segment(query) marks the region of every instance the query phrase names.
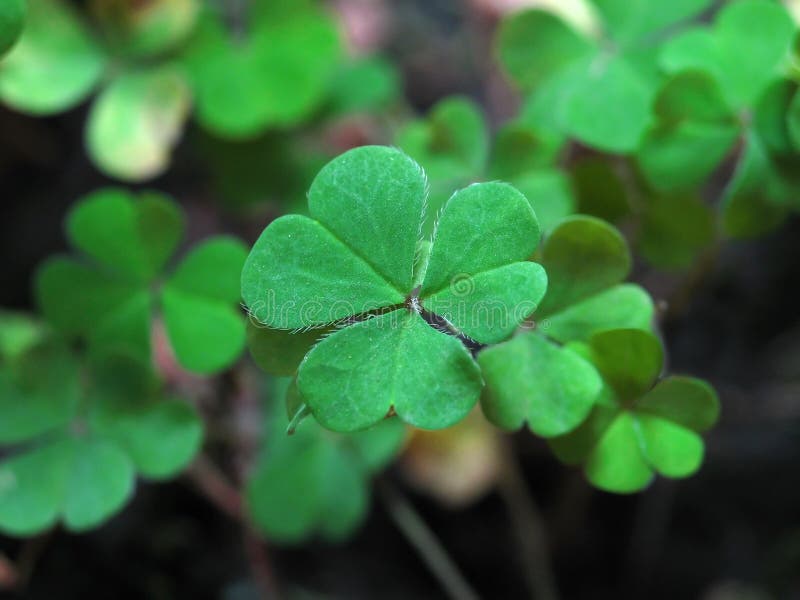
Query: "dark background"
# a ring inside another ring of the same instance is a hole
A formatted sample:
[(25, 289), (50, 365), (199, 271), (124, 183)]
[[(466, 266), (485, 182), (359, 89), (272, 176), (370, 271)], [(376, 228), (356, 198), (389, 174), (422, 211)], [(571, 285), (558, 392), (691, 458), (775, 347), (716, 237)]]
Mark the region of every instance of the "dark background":
[[(639, 264), (634, 275), (664, 306), (663, 330), (671, 370), (706, 378), (717, 388), (723, 405), (721, 423), (707, 435), (707, 457), (700, 474), (682, 482), (659, 480), (644, 493), (624, 498), (591, 489), (578, 471), (559, 466), (542, 442), (521, 432), (512, 439), (527, 484), (547, 528), (547, 549), (562, 598), (688, 598), (727, 599), (800, 598), (800, 239), (800, 219), (794, 218), (777, 232), (752, 242), (725, 242), (715, 260), (686, 274), (664, 274)], [(185, 478), (161, 485), (141, 484), (134, 502), (102, 528), (78, 537), (59, 530), (28, 542), (0, 538), (0, 549), (26, 584), (12, 596), (31, 598), (258, 598), (257, 573), (267, 562), (284, 593), (296, 598), (440, 598), (440, 587), (389, 517), (381, 495), (376, 493), (366, 525), (348, 542), (340, 545), (312, 542), (300, 548), (253, 547), (239, 523), (220, 512)], [(86, 105), (56, 117), (34, 119), (0, 108), (0, 307), (32, 311), (31, 282), (36, 265), (49, 254), (67, 249), (60, 227), (67, 208), (83, 194), (110, 183), (89, 164), (82, 144)], [(379, 45), (402, 69), (407, 102), (421, 111), (450, 93), (464, 93), (483, 103), (493, 123), (513, 113), (516, 101), (492, 65), (490, 47), (495, 20), (488, 10), (452, 0), (385, 2), (389, 25)], [(396, 468), (382, 476), (409, 497), (476, 590), (485, 598), (529, 598), (518, 542), (519, 525), (510, 520), (504, 497), (495, 491), (455, 511), (411, 489)], [(249, 243), (277, 210), (267, 205), (232, 210), (219, 201), (208, 176), (208, 164), (197, 150), (200, 134), (191, 125), (167, 175), (145, 186), (172, 193), (189, 213), (189, 239), (215, 231), (234, 231)], [(363, 2), (341, 2), (357, 9)]]

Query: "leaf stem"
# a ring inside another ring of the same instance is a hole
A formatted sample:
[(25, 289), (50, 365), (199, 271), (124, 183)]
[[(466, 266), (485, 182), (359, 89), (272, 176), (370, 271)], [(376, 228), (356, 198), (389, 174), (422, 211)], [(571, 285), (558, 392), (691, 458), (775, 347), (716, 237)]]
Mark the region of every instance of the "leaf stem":
[(555, 600), (559, 597), (551, 564), (544, 520), (539, 509), (526, 484), (508, 439), (504, 439), (500, 441), (502, 466), (498, 484), (500, 493), (507, 506), (518, 540), (523, 567), (532, 598), (539, 600)]
[(378, 482), (378, 488), (391, 518), (410, 544), (416, 549), (431, 572), (438, 580), (444, 590), (452, 600), (478, 600), (479, 596), (465, 579), (438, 539), (422, 518), (414, 509), (412, 505), (395, 486), (384, 479)]
[(222, 512), (231, 518), (238, 521), (243, 520), (242, 499), (239, 490), (232, 484), (228, 480), (213, 462), (207, 456), (200, 454), (187, 470), (187, 474), (201, 494)]

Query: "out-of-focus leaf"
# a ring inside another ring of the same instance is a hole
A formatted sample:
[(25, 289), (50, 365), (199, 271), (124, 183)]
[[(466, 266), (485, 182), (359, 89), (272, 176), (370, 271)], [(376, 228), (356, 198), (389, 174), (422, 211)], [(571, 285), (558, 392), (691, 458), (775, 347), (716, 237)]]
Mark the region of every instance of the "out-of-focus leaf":
[(139, 199), (122, 190), (105, 189), (88, 196), (73, 209), (67, 219), (67, 231), (72, 244), (86, 255), (79, 259), (56, 257), (46, 262), (37, 273), (37, 298), (47, 320), (59, 331), (67, 335), (87, 339), (93, 352), (101, 355), (112, 351), (126, 351), (148, 361), (151, 353), (150, 332), (154, 310), (162, 309), (168, 335), (179, 362), (188, 369), (205, 373), (217, 371), (231, 364), (243, 349), (245, 339), (244, 322), (236, 308), (239, 298), (239, 274), (247, 252), (239, 241), (225, 237), (211, 239), (190, 252), (173, 274), (161, 280), (166, 262), (172, 254), (182, 234), (182, 216), (176, 205), (166, 197), (144, 192)]
[(532, 171), (524, 175), (512, 178), (510, 182), (528, 199), (534, 211), (543, 232), (549, 232), (565, 218), (576, 212), (576, 202), (571, 184), (567, 175), (559, 170), (551, 169), (541, 169)]
[(168, 167), (172, 149), (179, 139), (190, 108), (190, 92), (180, 73), (169, 67), (121, 74), (98, 97), (92, 107), (87, 124), (86, 141), (89, 153), (97, 166), (108, 175), (127, 181), (143, 181), (161, 174)]
[(594, 50), (593, 44), (555, 15), (546, 11), (534, 9), (520, 12), (504, 20), (499, 31), (497, 41), (500, 60), (513, 79), (524, 89), (529, 89), (541, 84), (553, 75), (575, 61), (592, 54)]
[(7, 360), (12, 361), (25, 353), (42, 340), (46, 332), (43, 324), (27, 314), (8, 311), (0, 309), (0, 363)]
[(297, 125), (322, 104), (339, 59), (339, 36), (332, 19), (326, 14), (313, 10), (291, 11), (281, 17), (255, 20), (249, 37), (240, 42), (230, 39), (221, 22), (210, 13), (204, 14), (185, 56), (195, 94), (197, 117), (201, 125), (218, 135), (231, 138), (250, 138), (271, 128)]
[(395, 66), (387, 60), (376, 56), (371, 56), (342, 65), (332, 80), (329, 98), (326, 104), (327, 108), (332, 114), (336, 115), (384, 110), (399, 98), (401, 93), (400, 76)]
[(601, 150), (618, 153), (627, 153), (636, 149), (646, 128), (650, 122), (650, 106), (655, 92), (623, 58), (606, 58), (601, 57), (585, 65), (585, 73), (573, 89), (565, 108), (568, 131), (583, 142)]
[(441, 101), (432, 108), (427, 118), (411, 122), (397, 133), (395, 143), (424, 169), (431, 188), (428, 199), (426, 218), (422, 229), (426, 235), (432, 232), (437, 214), (452, 192), (453, 188), (465, 185), (474, 179), (483, 169), (488, 151), (488, 139), (487, 128), (481, 109), (470, 99), (459, 97), (452, 97)]
[(703, 440), (698, 434), (713, 425), (718, 415), (718, 401), (712, 387), (699, 380), (683, 377), (670, 377), (656, 382), (663, 360), (659, 341), (644, 331), (627, 329), (598, 333), (591, 339), (591, 354), (605, 380), (615, 391), (610, 400), (596, 406), (587, 420), (571, 433), (550, 440), (551, 448), (562, 461), (572, 464), (583, 463), (587, 479), (598, 488), (617, 493), (637, 492), (649, 484), (655, 472), (667, 477), (680, 478), (693, 474), (702, 464), (704, 449)]
[(147, 57), (168, 51), (184, 40), (191, 31), (199, 12), (200, 4), (197, 0), (146, 0), (134, 2), (127, 0), (91, 0), (90, 6), (93, 13), (107, 34), (107, 43), (120, 53), (136, 57)]
[(550, 136), (538, 133), (531, 127), (522, 122), (504, 125), (497, 133), (495, 137), (487, 170), (488, 178), (493, 179), (510, 180), (518, 178), (538, 169), (550, 166), (554, 163), (562, 145), (561, 141)]
[(247, 345), (254, 360), (258, 366), (271, 375), (280, 376), (290, 376), (294, 374), (303, 359), (315, 344), (326, 335), (330, 333), (330, 329), (313, 329), (298, 331), (272, 329), (259, 324), (250, 318), (247, 325)]
[(0, 57), (13, 46), (22, 32), (26, 13), (26, 0), (6, 0), (0, 7)]
[(157, 389), (150, 387), (150, 374), (144, 364), (124, 358), (97, 362), (88, 370), (82, 370), (74, 359), (59, 346), (48, 343), (34, 349), (11, 367), (5, 366), (0, 371), (0, 397), (5, 402), (21, 401), (22, 405), (6, 412), (14, 419), (4, 423), (0, 437), (3, 443), (25, 443), (5, 451), (0, 466), (0, 529), (13, 535), (33, 535), (62, 520), (69, 530), (82, 531), (99, 525), (121, 509), (132, 495), (136, 470), (148, 477), (164, 478), (176, 474), (197, 453), (202, 437), (202, 424), (194, 411), (186, 404), (162, 399)]
[(631, 209), (625, 184), (608, 161), (590, 158), (577, 162), (571, 172), (572, 182), (578, 198), (578, 212), (601, 218), (609, 222), (616, 222), (629, 214)]
[(541, 318), (621, 282), (627, 276), (631, 266), (631, 259), (625, 240), (615, 228), (598, 219), (582, 216), (577, 216), (564, 220), (546, 240), (542, 248), (542, 263), (549, 278), (548, 290), (544, 300), (537, 311), (537, 316)]
[(287, 422), (281, 411), (271, 406), (262, 454), (247, 484), (246, 497), (247, 507), (255, 525), (266, 537), (279, 543), (297, 543), (317, 534), (334, 541), (339, 541), (351, 534), (364, 518), (369, 504), (368, 480), (371, 474), (380, 469), (398, 452), (405, 434), (403, 424), (394, 418), (364, 432), (348, 435), (331, 435), (310, 419), (303, 422), (292, 435), (286, 435)]
[(711, 208), (700, 199), (687, 193), (678, 195), (656, 197), (650, 200), (646, 206), (638, 241), (638, 246), (641, 253), (651, 264), (663, 268), (681, 269), (691, 266), (701, 252), (713, 243), (715, 236), (715, 216)]
[(0, 99), (14, 109), (36, 115), (52, 114), (66, 110), (81, 102), (93, 89), (105, 70), (106, 56), (72, 6), (60, 0), (29, 0), (27, 17), (22, 34), (11, 50), (0, 62)]

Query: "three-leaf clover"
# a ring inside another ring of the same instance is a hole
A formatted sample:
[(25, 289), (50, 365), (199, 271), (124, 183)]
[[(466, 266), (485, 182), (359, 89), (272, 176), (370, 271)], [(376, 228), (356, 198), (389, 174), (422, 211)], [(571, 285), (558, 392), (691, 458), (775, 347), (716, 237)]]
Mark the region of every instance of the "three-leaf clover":
[[(115, 71), (107, 86), (100, 93), (87, 121), (86, 132), (88, 150), (95, 163), (108, 174), (125, 180), (143, 180), (159, 174), (165, 170), (188, 113), (189, 91), (183, 76), (173, 64), (139, 65), (134, 61)], [(106, 73), (111, 72), (112, 55), (72, 6), (60, 0), (29, 0), (28, 16), (20, 39), (0, 63), (0, 99), (14, 109), (36, 115), (54, 114), (72, 108), (91, 94)], [(147, 15), (130, 15), (130, 23), (148, 24)]]
[[(322, 104), (339, 61), (339, 37), (332, 18), (308, 2), (278, 3), (255, 3), (247, 15), (250, 31), (245, 43), (235, 31), (228, 31), (225, 15), (216, 13), (212, 7), (201, 9), (198, 0), (156, 0), (140, 3), (101, 2), (92, 8), (100, 31), (91, 29), (81, 14), (64, 0), (29, 0), (29, 11), (20, 39), (0, 63), (0, 100), (16, 110), (36, 115), (54, 114), (76, 106), (103, 84), (90, 112), (85, 130), (86, 145), (94, 164), (110, 176), (134, 182), (150, 179), (166, 171), (194, 102), (199, 123), (210, 131), (229, 137), (255, 136), (268, 128), (296, 125)], [(13, 6), (20, 0), (4, 0)]]
[(623, 329), (602, 332), (593, 336), (583, 351), (593, 362), (605, 381), (604, 391), (588, 419), (574, 431), (550, 441), (551, 447), (559, 458), (570, 465), (583, 463), (586, 476), (591, 483), (601, 489), (621, 493), (635, 492), (647, 486), (655, 472), (667, 477), (677, 478), (689, 476), (700, 467), (704, 453), (704, 445), (700, 433), (711, 427), (717, 419), (720, 410), (714, 389), (701, 380), (682, 376), (671, 376), (658, 380), (664, 363), (660, 342), (651, 334), (640, 330)]
[(560, 220), (574, 211), (575, 204), (569, 182), (565, 174), (553, 167), (559, 148), (547, 139), (543, 138), (522, 123), (508, 123), (498, 131), (490, 147), (488, 128), (481, 110), (473, 101), (460, 97), (450, 97), (439, 102), (431, 110), (426, 118), (410, 122), (398, 131), (395, 141), (399, 147), (423, 167), (431, 183), (427, 218), (424, 225), (425, 234), (432, 231), (438, 211), (448, 199), (453, 189), (475, 181), (497, 179), (509, 182), (524, 194), (534, 209), (542, 229), (547, 232)]
[(166, 197), (152, 192), (142, 193), (138, 199), (124, 190), (108, 188), (87, 196), (72, 209), (66, 221), (66, 232), (71, 243), (82, 257), (52, 257), (40, 267), (36, 283), (38, 301), (47, 320), (61, 333), (86, 339), (95, 350), (122, 349), (146, 359), (150, 357), (152, 321), (157, 313), (163, 318), (167, 336), (179, 363), (193, 372), (209, 373), (221, 370), (234, 362), (242, 351), (245, 340), (245, 323), (236, 305), (240, 299), (238, 276), (247, 253), (242, 243), (231, 237), (219, 236), (207, 240), (192, 249), (175, 268), (165, 275), (164, 270), (183, 234), (183, 218), (178, 206)]
[(253, 137), (271, 127), (285, 127), (295, 125), (311, 114), (325, 99), (329, 85), (339, 63), (340, 45), (338, 32), (332, 19), (316, 8), (311, 1), (285, 3), (254, 3), (248, 14), (249, 19), (247, 35), (228, 31), (223, 17), (207, 10), (202, 14), (197, 28), (182, 57), (194, 90), (197, 120), (206, 129), (225, 138), (242, 138)]
[(69, 530), (82, 531), (98, 525), (121, 509), (133, 493), (136, 473), (153, 480), (171, 477), (185, 467), (200, 447), (202, 439), (202, 424), (192, 407), (180, 400), (165, 398), (152, 380), (148, 369), (136, 360), (117, 358), (105, 360), (87, 371), (62, 347), (44, 342), (20, 356), (4, 357), (0, 365), (0, 441), (5, 451), (0, 467), (0, 530), (15, 535), (31, 535), (62, 521)]
[(505, 429), (517, 429), (526, 423), (533, 432), (545, 437), (557, 436), (575, 428), (585, 419), (601, 390), (601, 379), (591, 364), (564, 344), (575, 341), (587, 341), (596, 332), (620, 327), (650, 329), (653, 315), (653, 304), (648, 294), (637, 285), (621, 283), (629, 274), (631, 259), (625, 240), (618, 231), (606, 223), (592, 217), (576, 216), (563, 221), (544, 242), (540, 259), (548, 274), (548, 291), (534, 314), (536, 325), (534, 330), (521, 332), (511, 340), (483, 350), (477, 356), (486, 384), (481, 401), (483, 412), (492, 423)]
[(556, 15), (540, 9), (522, 11), (511, 16), (502, 23), (498, 39), (499, 58), (509, 74), (524, 90), (532, 92), (525, 115), (542, 130), (560, 131), (600, 150), (624, 154), (635, 150), (650, 121), (650, 107), (659, 79), (652, 39), (662, 32), (700, 13), (710, 4), (710, 0), (692, 0), (658, 3), (639, 1), (633, 3), (622, 0), (592, 0), (591, 4), (596, 9), (599, 31), (580, 32)]
[(795, 172), (797, 166), (790, 131), (791, 114), (790, 107), (797, 86), (789, 80), (792, 45), (797, 29), (786, 9), (779, 3), (762, 0), (743, 0), (725, 5), (716, 16), (713, 27), (696, 27), (681, 33), (666, 43), (659, 55), (659, 64), (671, 77), (660, 92), (655, 105), (656, 122), (645, 138), (636, 156), (643, 173), (653, 187), (666, 190), (685, 189), (699, 184), (719, 166), (738, 141), (742, 146), (737, 170), (723, 197), (723, 225), (729, 234), (737, 236), (753, 235), (772, 228), (781, 221), (787, 207), (796, 202), (798, 183)]
[[(386, 420), (367, 430), (350, 434), (332, 435), (310, 419), (300, 424), (291, 436), (286, 436), (287, 421), (284, 413), (275, 402), (267, 412), (263, 446), (258, 463), (247, 484), (246, 499), (248, 510), (256, 527), (271, 540), (284, 543), (299, 542), (314, 534), (336, 541), (350, 534), (361, 522), (366, 514), (369, 502), (369, 479), (391, 461), (399, 450), (405, 437), (405, 428), (399, 420)], [(289, 393), (297, 393), (292, 381)]]
[(421, 168), (397, 149), (373, 146), (354, 149), (331, 161), (317, 176), (309, 189), (309, 217), (290, 215), (277, 219), (266, 228), (253, 247), (242, 272), (242, 295), (255, 321), (274, 329), (299, 329), (341, 323), (342, 327), (319, 342), (302, 361), (297, 376), (299, 392), (321, 425), (340, 432), (367, 428), (394, 413), (411, 425), (432, 429), (447, 427), (463, 418), (477, 401), (482, 383), (479, 369), (462, 341), (427, 322), (440, 322), (451, 331), (481, 343), (496, 343), (508, 337), (525, 317), (533, 311), (544, 294), (547, 280), (541, 265), (527, 261), (538, 244), (539, 228), (533, 211), (524, 196), (506, 183), (475, 184), (455, 193), (443, 208), (430, 243), (421, 241), (420, 229), (424, 218), (426, 182)]

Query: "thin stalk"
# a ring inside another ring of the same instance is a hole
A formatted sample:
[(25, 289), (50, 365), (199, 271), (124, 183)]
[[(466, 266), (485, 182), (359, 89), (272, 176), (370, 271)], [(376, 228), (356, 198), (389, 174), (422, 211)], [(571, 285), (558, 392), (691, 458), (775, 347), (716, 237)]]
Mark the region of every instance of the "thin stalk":
[(415, 548), (426, 565), (439, 582), (449, 598), (453, 600), (478, 600), (479, 596), (466, 580), (433, 532), (400, 491), (387, 481), (379, 481), (378, 487), (382, 498), (392, 520), (411, 545)]
[(503, 465), (499, 480), (499, 491), (507, 506), (514, 530), (517, 536), (525, 575), (532, 598), (539, 600), (558, 600), (558, 594), (550, 559), (546, 530), (543, 517), (525, 482), (508, 440), (501, 440), (501, 450)]

